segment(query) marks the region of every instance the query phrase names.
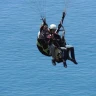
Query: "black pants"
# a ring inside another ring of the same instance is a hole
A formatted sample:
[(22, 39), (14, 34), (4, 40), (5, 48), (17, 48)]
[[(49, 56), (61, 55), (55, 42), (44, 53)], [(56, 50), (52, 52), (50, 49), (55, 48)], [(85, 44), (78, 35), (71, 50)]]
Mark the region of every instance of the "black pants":
[[(71, 59), (69, 58), (76, 60), (75, 59), (74, 47), (69, 45), (66, 45), (67, 51), (67, 55), (68, 57), (67, 58)], [(71, 56), (72, 57), (70, 57), (70, 56)]]

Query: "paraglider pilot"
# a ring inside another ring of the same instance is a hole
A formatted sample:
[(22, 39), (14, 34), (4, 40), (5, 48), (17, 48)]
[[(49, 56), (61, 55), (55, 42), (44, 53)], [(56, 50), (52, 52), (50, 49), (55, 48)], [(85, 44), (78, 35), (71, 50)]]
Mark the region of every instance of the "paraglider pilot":
[[(67, 67), (66, 61), (67, 59), (72, 61), (73, 63), (77, 64), (76, 59), (75, 61), (74, 48), (73, 46), (66, 45), (66, 42), (64, 36), (65, 31), (64, 29), (62, 37), (58, 34), (60, 30), (61, 26), (62, 27), (64, 26), (62, 25), (66, 14), (65, 13), (64, 11), (62, 17), (62, 18), (60, 22), (60, 24), (58, 24), (58, 29), (55, 24), (51, 24), (49, 28), (48, 29), (48, 24), (46, 23), (46, 19), (42, 19), (43, 21), (43, 23), (41, 27), (40, 28), (40, 33), (38, 37), (38, 39), (40, 43), (43, 47), (44, 49), (48, 49), (49, 51), (48, 50), (49, 53), (47, 54), (52, 55), (52, 64), (55, 65), (56, 65), (57, 60), (56, 59), (56, 55), (55, 52), (56, 54), (56, 49), (60, 48), (61, 47), (65, 47), (66, 51), (65, 49), (64, 55), (65, 55), (63, 63), (65, 68)], [(71, 53), (71, 58), (69, 54)]]

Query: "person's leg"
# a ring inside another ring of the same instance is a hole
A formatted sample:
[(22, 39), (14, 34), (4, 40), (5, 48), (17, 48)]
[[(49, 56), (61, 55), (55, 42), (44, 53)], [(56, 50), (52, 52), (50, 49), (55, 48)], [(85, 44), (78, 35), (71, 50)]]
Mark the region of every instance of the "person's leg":
[(54, 44), (51, 44), (49, 47), (50, 53), (52, 56), (52, 64), (55, 65), (56, 65), (55, 54), (55, 48)]
[[(73, 46), (69, 45), (65, 46), (67, 47), (68, 57), (68, 59), (72, 61), (73, 63), (78, 64), (76, 61), (75, 57), (74, 48)], [(71, 58), (70, 56), (71, 54)]]
[(61, 47), (62, 56), (63, 62), (64, 67), (67, 68), (66, 59), (67, 61), (67, 48), (63, 47)]

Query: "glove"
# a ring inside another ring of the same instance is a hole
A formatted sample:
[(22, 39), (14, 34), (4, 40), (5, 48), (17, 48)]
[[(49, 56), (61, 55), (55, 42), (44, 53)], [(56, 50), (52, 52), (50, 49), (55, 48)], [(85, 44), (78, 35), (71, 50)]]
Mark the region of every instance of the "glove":
[(61, 21), (59, 25), (58, 23), (58, 29), (60, 29), (62, 25), (62, 23)]
[(66, 13), (64, 11), (63, 14), (63, 19), (65, 17)]

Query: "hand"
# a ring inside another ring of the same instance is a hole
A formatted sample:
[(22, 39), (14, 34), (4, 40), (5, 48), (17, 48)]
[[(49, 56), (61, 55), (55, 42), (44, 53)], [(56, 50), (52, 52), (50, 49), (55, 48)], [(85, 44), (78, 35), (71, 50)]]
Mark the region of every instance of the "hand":
[(46, 22), (46, 18), (42, 18), (43, 23), (45, 24)]
[(64, 10), (62, 18), (64, 18), (66, 14), (66, 12)]
[(56, 49), (59, 47), (55, 46), (55, 50)]
[(62, 22), (60, 20), (60, 25), (59, 23), (58, 27), (59, 29), (62, 25)]
[(43, 22), (46, 22), (46, 18), (43, 18)]
[(64, 17), (66, 14), (66, 12), (63, 12)]

